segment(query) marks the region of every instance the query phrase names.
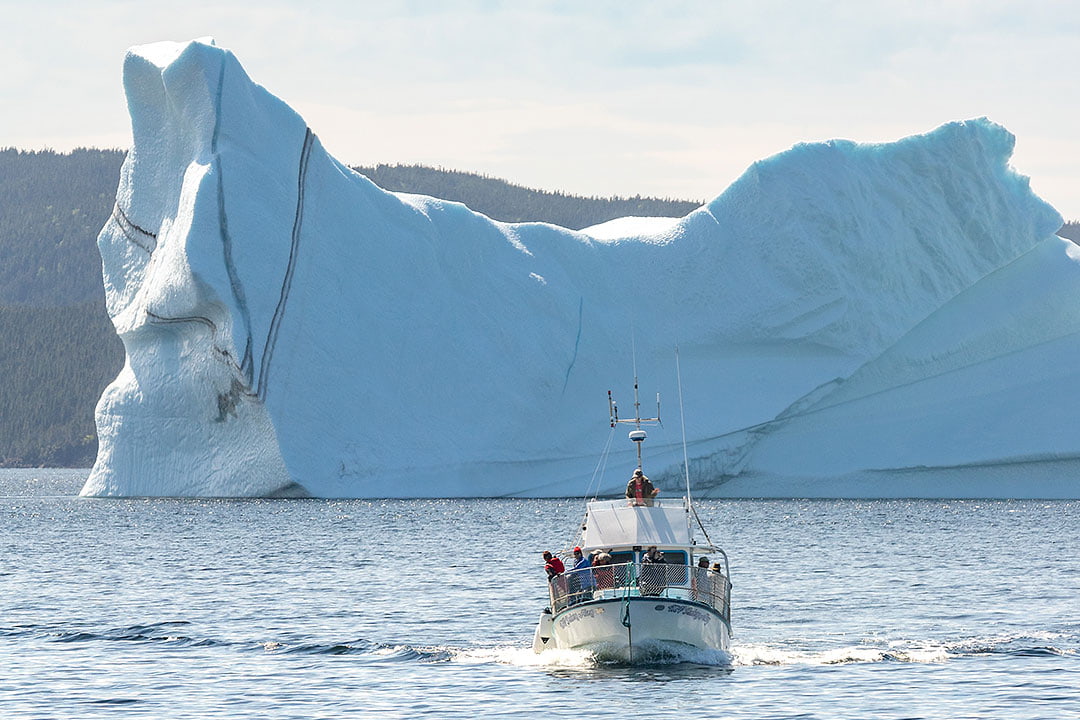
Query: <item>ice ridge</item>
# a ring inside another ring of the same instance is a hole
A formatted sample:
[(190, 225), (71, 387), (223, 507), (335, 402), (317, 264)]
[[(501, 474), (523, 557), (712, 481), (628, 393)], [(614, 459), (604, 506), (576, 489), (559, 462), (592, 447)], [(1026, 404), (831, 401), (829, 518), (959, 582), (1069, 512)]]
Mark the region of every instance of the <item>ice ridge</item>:
[[(134, 47), (124, 59), (124, 81), (135, 140), (121, 173), (115, 210), (99, 236), (108, 309), (126, 350), (126, 366), (102, 395), (96, 416), (101, 448), (83, 495), (402, 497), (479, 496), (581, 496), (607, 435), (605, 390), (612, 388), (626, 409), (635, 360), (644, 395), (676, 398), (673, 347), (679, 342), (691, 465), (699, 492), (716, 495), (964, 495), (1073, 496), (1078, 489), (1058, 471), (1080, 456), (1067, 392), (1080, 343), (1080, 265), (1075, 247), (1054, 235), (1063, 221), (1008, 164), (1015, 138), (987, 118), (948, 123), (926, 134), (874, 145), (837, 141), (803, 144), (756, 163), (715, 200), (678, 220), (630, 219), (577, 232), (542, 223), (500, 224), (458, 203), (383, 190), (334, 159), (299, 115), (251, 79), (233, 54), (208, 40)], [(680, 483), (681, 439), (670, 427), (655, 430), (647, 450), (646, 471), (672, 494)], [(598, 492), (619, 492), (635, 462), (631, 444), (619, 438)], [(983, 483), (987, 467), (1022, 469)]]

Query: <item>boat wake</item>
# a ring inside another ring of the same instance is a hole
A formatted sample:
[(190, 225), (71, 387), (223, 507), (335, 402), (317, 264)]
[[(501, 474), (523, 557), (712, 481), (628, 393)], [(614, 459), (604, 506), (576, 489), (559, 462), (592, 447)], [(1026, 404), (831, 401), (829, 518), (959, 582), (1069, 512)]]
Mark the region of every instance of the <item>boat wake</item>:
[[(602, 651), (551, 649), (538, 654), (529, 647), (513, 646), (463, 647), (383, 643), (364, 639), (335, 642), (312, 642), (227, 640), (196, 636), (189, 621), (171, 621), (101, 630), (37, 625), (0, 626), (0, 636), (25, 638), (60, 643), (119, 642), (198, 650), (256, 652), (278, 655), (354, 655), (367, 662), (413, 663), (496, 664), (545, 669), (595, 669), (628, 665), (622, 657)], [(752, 666), (832, 665), (864, 663), (940, 663), (972, 656), (998, 655), (1025, 658), (1080, 657), (1080, 632), (1036, 632), (1019, 634), (964, 638), (946, 642), (878, 641), (822, 649), (812, 642), (734, 644), (730, 653), (717, 650), (702, 650), (682, 645), (635, 646), (634, 666), (694, 665), (728, 669)]]
[[(628, 665), (626, 659), (615, 653), (577, 649), (550, 649), (538, 654), (530, 648), (505, 647), (489, 649), (473, 649), (456, 653), (453, 660), (457, 662), (492, 662), (527, 667), (553, 668), (592, 668)], [(696, 665), (731, 668), (733, 660), (731, 654), (717, 650), (703, 650), (681, 645), (667, 645), (663, 646), (635, 647), (633, 666)]]
[(144, 625), (135, 625), (99, 631), (28, 625), (5, 628), (0, 635), (11, 637), (23, 636), (36, 637), (52, 642), (65, 643), (73, 643), (99, 641), (109, 641), (167, 643), (174, 646), (203, 647), (213, 647), (229, 645), (230, 643), (209, 638), (191, 637), (187, 631), (190, 623), (186, 621), (166, 621)]
[(777, 646), (751, 644), (734, 646), (732, 650), (736, 666), (785, 665), (833, 665), (857, 663), (898, 662), (927, 663), (944, 662), (951, 656), (946, 646), (913, 647), (907, 648), (863, 645), (832, 648), (825, 650), (799, 649)]
[(961, 656), (1006, 655), (1017, 657), (1050, 657), (1067, 656), (1076, 657), (1080, 656), (1080, 632), (1065, 633), (1061, 632), (1037, 632), (1028, 634), (1000, 635), (987, 638), (971, 638), (953, 643), (949, 647), (952, 655)]
[(821, 650), (810, 648), (763, 644), (738, 645), (733, 647), (734, 666), (783, 665), (825, 665), (892, 662), (909, 663), (940, 663), (969, 656), (990, 655), (1002, 655), (1018, 657), (1039, 657), (1080, 656), (1080, 637), (1066, 633), (1038, 632), (1039, 633), (972, 638), (940, 643), (919, 643), (911, 641), (873, 642)]
[(551, 649), (538, 654), (533, 651), (531, 647), (505, 647), (463, 649), (454, 652), (452, 661), (467, 664), (484, 664), (493, 663), (523, 667), (561, 669), (588, 669), (598, 665), (595, 656), (588, 651), (567, 649)]

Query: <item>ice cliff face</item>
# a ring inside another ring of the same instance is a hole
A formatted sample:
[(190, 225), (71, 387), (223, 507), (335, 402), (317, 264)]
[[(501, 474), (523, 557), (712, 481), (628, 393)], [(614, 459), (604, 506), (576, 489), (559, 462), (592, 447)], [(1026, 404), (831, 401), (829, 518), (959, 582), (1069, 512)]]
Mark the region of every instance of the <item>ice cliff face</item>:
[[(574, 232), (546, 224), (499, 224), (456, 203), (386, 192), (337, 162), (295, 112), (250, 79), (231, 52), (198, 41), (147, 45), (128, 52), (123, 72), (135, 139), (122, 172), (115, 211), (99, 237), (109, 311), (127, 350), (127, 364), (97, 406), (100, 452), (83, 495), (301, 496), (439, 496), (582, 495), (607, 437), (605, 390), (613, 388), (628, 413), (632, 375), (631, 336), (647, 407), (655, 390), (667, 395), (665, 414), (676, 419), (673, 346), (680, 344), (691, 467), (700, 493), (719, 495), (1069, 495), (1078, 484), (1058, 481), (1080, 456), (1071, 394), (1080, 347), (1080, 266), (1075, 247), (1053, 236), (1062, 220), (1008, 165), (1014, 137), (987, 119), (947, 124), (928, 134), (878, 146), (835, 142), (802, 145), (756, 164), (718, 198), (679, 221)], [(646, 473), (674, 493), (682, 456), (677, 423), (668, 423), (646, 446)], [(600, 491), (620, 492), (635, 460), (620, 430)]]

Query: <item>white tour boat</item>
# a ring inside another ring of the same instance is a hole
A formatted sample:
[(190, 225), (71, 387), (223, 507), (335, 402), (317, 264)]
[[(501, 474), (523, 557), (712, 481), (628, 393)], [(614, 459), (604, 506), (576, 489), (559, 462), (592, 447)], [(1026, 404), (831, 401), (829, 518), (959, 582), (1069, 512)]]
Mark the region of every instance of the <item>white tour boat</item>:
[[(598, 551), (599, 563), (575, 571), (573, 559), (566, 559), (565, 571), (548, 579), (550, 604), (541, 614), (534, 636), (533, 649), (538, 653), (550, 648), (588, 650), (603, 658), (628, 662), (643, 661), (689, 648), (729, 652), (731, 633), (729, 563), (725, 552), (710, 541), (693, 508), (688, 472), (685, 497), (678, 499), (627, 498), (589, 501), (577, 544), (586, 559)], [(641, 418), (635, 376), (635, 418), (621, 421), (615, 403), (609, 398), (612, 428), (623, 422), (636, 426), (628, 435), (637, 447), (638, 469), (642, 469), (641, 447), (646, 437), (644, 424), (659, 423), (659, 398), (656, 418)], [(702, 543), (695, 536), (695, 526), (701, 530)], [(707, 557), (707, 567), (698, 565)]]

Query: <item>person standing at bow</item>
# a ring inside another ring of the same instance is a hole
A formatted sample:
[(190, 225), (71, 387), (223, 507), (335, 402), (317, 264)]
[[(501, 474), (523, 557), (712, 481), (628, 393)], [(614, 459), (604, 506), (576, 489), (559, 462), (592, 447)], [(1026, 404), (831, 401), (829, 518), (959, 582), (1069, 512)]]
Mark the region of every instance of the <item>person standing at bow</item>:
[(631, 504), (635, 506), (652, 506), (654, 498), (658, 495), (658, 490), (654, 488), (648, 477), (644, 475), (640, 467), (635, 470), (627, 486), (626, 497), (631, 500)]

